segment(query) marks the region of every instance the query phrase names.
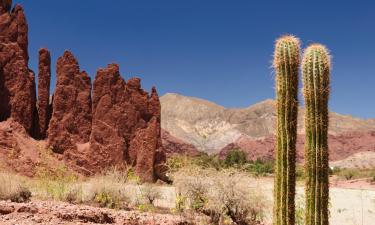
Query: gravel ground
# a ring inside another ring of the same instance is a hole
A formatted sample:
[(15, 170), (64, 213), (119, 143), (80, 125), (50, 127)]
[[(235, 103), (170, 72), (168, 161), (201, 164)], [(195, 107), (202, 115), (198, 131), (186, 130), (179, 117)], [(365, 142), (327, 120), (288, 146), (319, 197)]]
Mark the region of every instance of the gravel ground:
[(142, 213), (134, 211), (115, 210), (79, 205), (74, 205), (62, 202), (44, 201), (34, 201), (27, 203), (15, 203), (3, 201), (0, 201), (0, 225), (33, 225), (37, 224), (50, 225), (55, 225), (62, 224), (66, 225), (81, 224), (110, 224), (133, 225), (168, 225), (189, 224), (180, 216), (168, 214), (146, 213)]

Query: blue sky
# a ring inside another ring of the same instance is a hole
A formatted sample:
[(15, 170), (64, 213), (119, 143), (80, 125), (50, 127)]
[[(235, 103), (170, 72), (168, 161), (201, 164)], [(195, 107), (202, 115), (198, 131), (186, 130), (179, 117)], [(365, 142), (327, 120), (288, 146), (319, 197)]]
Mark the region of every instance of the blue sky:
[(274, 97), (274, 77), (271, 66), (274, 40), (282, 34), (290, 33), (300, 37), (305, 48), (309, 43), (319, 42), (328, 46), (333, 56), (330, 109), (339, 113), (368, 118), (375, 118), (375, 1), (325, 1), (321, 0), (309, 1), (262, 1), (238, 0), (234, 1), (184, 0), (113, 0), (109, 1), (89, 0), (66, 0), (62, 1), (40, 0), (13, 0), (24, 5), (29, 25), (29, 35), (30, 67), (37, 72), (37, 52), (40, 47), (46, 47), (50, 49), (53, 59), (53, 71), (55, 71), (55, 62), (65, 49), (71, 50), (77, 57), (82, 69), (87, 71), (93, 78), (98, 67), (105, 67), (108, 63), (117, 62), (125, 79), (134, 76), (141, 77), (144, 88), (149, 90), (153, 84), (157, 87), (160, 95), (171, 92), (208, 99), (226, 107), (246, 107), (259, 101)]

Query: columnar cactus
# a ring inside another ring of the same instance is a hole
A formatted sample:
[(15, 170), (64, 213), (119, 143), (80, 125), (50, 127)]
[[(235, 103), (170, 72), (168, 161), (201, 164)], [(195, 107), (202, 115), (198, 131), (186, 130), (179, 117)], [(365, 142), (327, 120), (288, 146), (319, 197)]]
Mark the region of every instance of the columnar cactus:
[(302, 63), (303, 83), (303, 91), (305, 102), (305, 130), (305, 171), (307, 176), (306, 183), (306, 225), (328, 225), (328, 202), (329, 198), (328, 175), (328, 145), (327, 141), (328, 129), (328, 107), (329, 91), (330, 69), (330, 56), (327, 49), (323, 46), (319, 44), (313, 44), (305, 50)]
[(276, 148), (276, 169), (274, 191), (274, 204), (273, 225), (294, 225), (295, 221), (295, 170), (296, 148), (297, 123), (298, 105), (298, 80), (300, 60), (300, 44), (298, 39), (293, 36), (283, 36), (276, 41), (274, 57), (274, 67), (276, 74), (277, 117)]

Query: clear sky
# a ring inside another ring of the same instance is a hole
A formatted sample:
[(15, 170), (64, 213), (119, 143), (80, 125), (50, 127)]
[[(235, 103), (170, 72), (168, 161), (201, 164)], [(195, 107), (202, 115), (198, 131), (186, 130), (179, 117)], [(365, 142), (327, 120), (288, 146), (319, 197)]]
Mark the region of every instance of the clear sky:
[(55, 71), (55, 62), (65, 49), (71, 50), (78, 59), (82, 70), (86, 70), (93, 79), (97, 69), (113, 62), (119, 63), (123, 77), (127, 79), (133, 76), (141, 77), (143, 85), (148, 91), (155, 84), (160, 95), (170, 92), (207, 99), (227, 107), (245, 107), (267, 98), (274, 98), (274, 77), (271, 66), (274, 40), (282, 34), (290, 33), (300, 37), (305, 48), (309, 43), (319, 42), (328, 46), (333, 56), (332, 85), (330, 109), (335, 112), (367, 118), (375, 118), (375, 1), (343, 0), (286, 1), (214, 0), (106, 0), (12, 0), (24, 5), (29, 25), (29, 35), (30, 67), (37, 72), (37, 52), (40, 47), (46, 47), (50, 49), (53, 59), (53, 71)]

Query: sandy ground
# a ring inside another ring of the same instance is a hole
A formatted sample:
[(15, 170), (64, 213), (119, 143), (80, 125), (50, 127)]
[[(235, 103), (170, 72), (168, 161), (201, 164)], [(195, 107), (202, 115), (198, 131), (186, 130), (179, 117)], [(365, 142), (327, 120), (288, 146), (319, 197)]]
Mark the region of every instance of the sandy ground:
[[(151, 213), (142, 213), (134, 211), (114, 210), (97, 208), (88, 206), (78, 205), (72, 205), (67, 203), (32, 200), (32, 202), (20, 204), (0, 201), (0, 224), (8, 225), (45, 224), (98, 224), (102, 223), (123, 224), (186, 224), (183, 218), (176, 215)], [(357, 181), (344, 181), (331, 183), (330, 192), (330, 225), (375, 225), (375, 184), (371, 184), (362, 179)], [(273, 178), (265, 178), (255, 179), (251, 186), (254, 190), (263, 192), (267, 202), (266, 224), (272, 224)], [(170, 209), (174, 207), (176, 202), (175, 195), (176, 191), (174, 187), (170, 186), (160, 186), (161, 197), (155, 201), (156, 206)], [(297, 188), (296, 205), (298, 209), (303, 210), (304, 202), (304, 190), (303, 185), (299, 184)]]
[[(330, 225), (375, 225), (375, 185), (364, 181), (365, 180), (360, 180), (356, 181), (343, 181), (332, 184), (330, 188)], [(272, 218), (273, 187), (273, 178), (261, 178), (259, 179), (255, 179), (251, 188), (264, 192), (267, 202), (269, 202), (267, 211), (271, 213), (267, 214), (266, 222), (271, 224)], [(163, 187), (163, 196), (164, 200), (157, 201), (157, 205), (165, 207), (173, 207), (175, 189), (172, 187)], [(297, 208), (303, 210), (304, 204), (304, 189), (303, 185), (298, 185), (297, 190), (296, 202)]]
[[(353, 181), (345, 181), (335, 184), (336, 187), (330, 187), (330, 225), (375, 225), (375, 186), (363, 181), (362, 179), (357, 182)], [(272, 203), (273, 199), (273, 179), (259, 179), (255, 182), (254, 187), (260, 190), (262, 189), (269, 200)], [(304, 205), (304, 187), (301, 185), (297, 187), (296, 205), (297, 207), (303, 209)], [(267, 216), (267, 222), (272, 221), (272, 213)], [(272, 204), (269, 207), (269, 212), (272, 212)]]

